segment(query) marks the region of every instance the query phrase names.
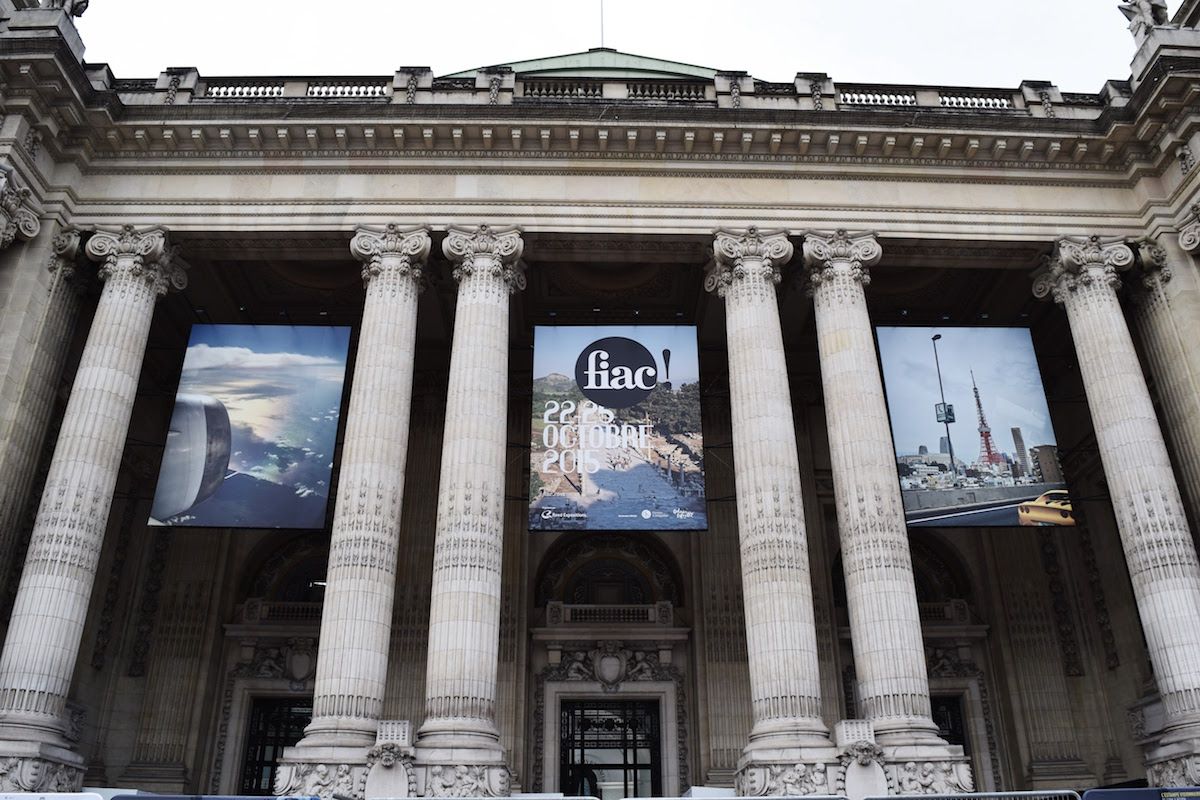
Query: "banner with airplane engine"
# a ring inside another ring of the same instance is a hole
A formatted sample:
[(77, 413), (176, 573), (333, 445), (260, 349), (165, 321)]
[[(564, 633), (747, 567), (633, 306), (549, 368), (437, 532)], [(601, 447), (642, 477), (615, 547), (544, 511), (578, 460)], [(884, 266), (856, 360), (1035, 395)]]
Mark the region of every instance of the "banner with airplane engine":
[(192, 327), (158, 480), (149, 524), (198, 527), (322, 529), (325, 521), (341, 405), (350, 331), (347, 327), (313, 326), (206, 324)]
[(535, 329), (529, 527), (530, 531), (619, 530), (702, 530), (707, 528), (696, 328), (692, 326), (540, 326)]

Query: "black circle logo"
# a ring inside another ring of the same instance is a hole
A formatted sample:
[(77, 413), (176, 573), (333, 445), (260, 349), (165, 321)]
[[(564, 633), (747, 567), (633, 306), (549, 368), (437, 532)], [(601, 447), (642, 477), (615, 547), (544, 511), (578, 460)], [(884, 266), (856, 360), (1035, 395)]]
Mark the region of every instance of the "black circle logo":
[(610, 408), (625, 408), (644, 400), (657, 385), (657, 368), (653, 355), (639, 342), (625, 337), (609, 337), (595, 341), (583, 349), (576, 362), (575, 377), (578, 386), (587, 398), (602, 406)]

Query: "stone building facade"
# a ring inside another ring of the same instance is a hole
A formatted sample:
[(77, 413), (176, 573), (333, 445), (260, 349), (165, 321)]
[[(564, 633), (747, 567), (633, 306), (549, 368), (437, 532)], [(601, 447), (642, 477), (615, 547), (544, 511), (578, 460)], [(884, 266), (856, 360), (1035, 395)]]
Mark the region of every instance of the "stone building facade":
[[(735, 787), (740, 794), (916, 793), (1200, 782), (1200, 188), (1200, 4), (1190, 0), (1169, 20), (1155, 2), (1126, 3), (1136, 48), (1130, 77), (1083, 95), (1031, 80), (1013, 89), (848, 84), (807, 72), (786, 83), (600, 49), (438, 77), (425, 67), (360, 78), (212, 78), (190, 67), (132, 80), (88, 60), (72, 20), (87, 4), (0, 0), (0, 626), (0, 792), (119, 785), (169, 792), (469, 796), (566, 789), (564, 709), (635, 708), (654, 716), (644, 766), (661, 796), (700, 786)], [(626, 322), (695, 324), (699, 330), (710, 527), (704, 534), (530, 534), (526, 526), (533, 325)], [(329, 518), (322, 531), (199, 530), (146, 525), (188, 327), (197, 322), (349, 324), (356, 340)], [(985, 322), (1031, 328), (1080, 522), (1075, 528), (905, 530), (872, 324)]]

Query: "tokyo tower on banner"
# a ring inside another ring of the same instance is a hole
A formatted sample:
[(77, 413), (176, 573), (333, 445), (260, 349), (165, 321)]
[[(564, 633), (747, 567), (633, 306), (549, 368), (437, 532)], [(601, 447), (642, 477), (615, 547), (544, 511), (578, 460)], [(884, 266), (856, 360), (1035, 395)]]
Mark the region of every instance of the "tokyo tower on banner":
[(972, 369), (971, 375), (978, 420), (978, 428), (980, 436), (980, 453), (976, 463), (981, 466), (1003, 466), (1007, 464), (1005, 457), (996, 450), (989, 425), (988, 425), (982, 404), (979, 389), (975, 381)]

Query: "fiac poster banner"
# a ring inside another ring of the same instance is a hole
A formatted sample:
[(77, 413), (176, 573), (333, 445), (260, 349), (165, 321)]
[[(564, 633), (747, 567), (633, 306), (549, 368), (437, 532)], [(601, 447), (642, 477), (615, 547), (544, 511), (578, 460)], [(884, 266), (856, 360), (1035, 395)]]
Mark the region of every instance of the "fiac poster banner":
[(346, 327), (313, 326), (195, 325), (191, 331), (151, 512), (150, 524), (201, 527), (267, 528), (320, 528), (324, 526), (339, 418), (350, 332)]
[(538, 326), (535, 331), (529, 527), (531, 531), (600, 530), (702, 530), (707, 528), (696, 328), (692, 326)]

